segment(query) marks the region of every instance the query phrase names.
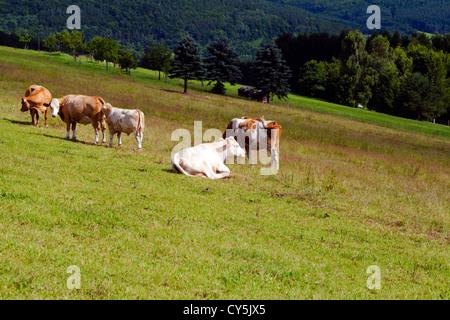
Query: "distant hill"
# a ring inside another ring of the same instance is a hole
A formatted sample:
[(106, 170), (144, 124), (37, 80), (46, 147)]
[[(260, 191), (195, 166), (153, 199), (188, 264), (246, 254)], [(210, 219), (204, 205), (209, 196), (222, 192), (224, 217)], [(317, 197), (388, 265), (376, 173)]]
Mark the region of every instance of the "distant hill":
[[(153, 0), (113, 0), (105, 1), (77, 0), (76, 4), (81, 8), (81, 16), (82, 30), (88, 40), (97, 35), (114, 38), (131, 49), (142, 51), (145, 46), (154, 43), (165, 44), (173, 49), (183, 34), (189, 33), (204, 46), (217, 35), (222, 34), (230, 38), (240, 54), (251, 55), (260, 44), (288, 32), (319, 32), (338, 33), (343, 29), (362, 28), (363, 32), (368, 15), (364, 12), (369, 4), (364, 1), (333, 1), (331, 6), (330, 1), (284, 0)], [(42, 38), (66, 28), (66, 21), (69, 16), (66, 12), (68, 6), (75, 3), (71, 0), (18, 0), (0, 0), (0, 31), (27, 34)], [(405, 33), (411, 33), (416, 29), (432, 33), (449, 31), (449, 5), (445, 0), (425, 1), (391, 1), (378, 1), (382, 6), (382, 26), (391, 29), (398, 29)]]
[(365, 12), (369, 5), (379, 5), (381, 12), (382, 28), (391, 31), (397, 30), (403, 33), (410, 34), (416, 30), (427, 32), (432, 34), (439, 33), (450, 33), (450, 2), (447, 0), (384, 0), (373, 1), (353, 0), (340, 0), (336, 1), (318, 0), (267, 0), (281, 5), (287, 5), (301, 8), (315, 14), (318, 18), (326, 20), (331, 18), (355, 23), (363, 32), (366, 27), (366, 22), (369, 15)]
[[(230, 39), (241, 54), (251, 54), (262, 42), (287, 32), (306, 32), (323, 31), (330, 32), (351, 26), (341, 22), (336, 22), (331, 19), (325, 20), (303, 9), (259, 0), (166, 0), (162, 1), (134, 0), (120, 0), (100, 1), (78, 0), (77, 4), (81, 9), (82, 30), (89, 39), (97, 35), (107, 37), (109, 36), (138, 51), (147, 45), (156, 42), (167, 45), (173, 49), (183, 35), (189, 33), (204, 46), (217, 35), (224, 34)], [(37, 1), (31, 0), (9, 1), (0, 5), (0, 31), (23, 33), (29, 33), (34, 36), (44, 37), (51, 33), (62, 31), (66, 26), (66, 21), (69, 16), (66, 12), (67, 6), (74, 4), (72, 0)]]

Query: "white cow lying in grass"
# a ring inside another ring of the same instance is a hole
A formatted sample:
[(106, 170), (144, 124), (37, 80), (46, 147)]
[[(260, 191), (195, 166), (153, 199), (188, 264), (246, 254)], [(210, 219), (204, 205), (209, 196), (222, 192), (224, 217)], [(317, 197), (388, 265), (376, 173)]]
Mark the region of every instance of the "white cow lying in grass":
[(105, 103), (102, 110), (105, 116), (109, 131), (110, 136), (110, 140), (109, 147), (112, 147), (114, 134), (118, 133), (117, 134), (118, 140), (118, 146), (122, 146), (121, 137), (121, 133), (124, 132), (128, 134), (128, 135), (133, 132), (137, 143), (138, 149), (142, 149), (142, 141), (145, 123), (145, 117), (142, 111), (138, 109), (131, 110), (129, 109), (123, 109), (112, 107), (112, 105), (108, 103)]
[(224, 139), (222, 138), (217, 142), (200, 144), (196, 146), (184, 149), (175, 154), (172, 159), (172, 167), (174, 171), (190, 176), (207, 177), (211, 179), (217, 179), (226, 177), (230, 175), (230, 169), (223, 162), (228, 158), (241, 157), (245, 157), (245, 150), (240, 147), (236, 140), (232, 137)]

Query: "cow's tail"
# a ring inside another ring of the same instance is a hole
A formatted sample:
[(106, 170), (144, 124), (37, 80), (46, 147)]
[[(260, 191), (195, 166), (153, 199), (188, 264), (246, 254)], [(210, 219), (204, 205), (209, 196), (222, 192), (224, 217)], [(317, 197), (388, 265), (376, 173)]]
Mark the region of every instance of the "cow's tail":
[(172, 169), (176, 172), (190, 176), (192, 176), (192, 175), (185, 171), (180, 164), (179, 153), (176, 153), (172, 159), (171, 161)]
[(145, 117), (142, 111), (138, 109), (136, 109), (138, 112), (138, 121), (137, 132), (143, 132), (145, 124)]
[(105, 104), (106, 103), (104, 99), (100, 97), (96, 96), (97, 101), (100, 102), (101, 106), (100, 111), (98, 114), (98, 123), (103, 134), (103, 141), (107, 141), (105, 139), (106, 123), (106, 116), (104, 112), (103, 107)]
[(102, 106), (106, 103), (103, 98), (100, 97), (96, 97), (98, 101), (102, 104)]

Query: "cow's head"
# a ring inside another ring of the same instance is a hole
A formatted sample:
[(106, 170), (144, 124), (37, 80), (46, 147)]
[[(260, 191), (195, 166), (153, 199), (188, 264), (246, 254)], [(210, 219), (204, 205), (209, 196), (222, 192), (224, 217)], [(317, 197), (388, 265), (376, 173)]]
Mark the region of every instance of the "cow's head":
[(53, 98), (50, 103), (51, 113), (52, 117), (56, 117), (58, 115), (60, 108), (60, 104), (59, 99)]
[(22, 112), (26, 112), (26, 111), (30, 110), (30, 105), (26, 98), (24, 96), (21, 101), (22, 105), (21, 110)]
[(105, 118), (109, 115), (113, 107), (112, 106), (110, 103), (104, 103), (102, 109), (103, 114)]
[(238, 143), (234, 138), (235, 137), (229, 137), (225, 139), (226, 141), (227, 158), (228, 157), (245, 157), (246, 152), (245, 151)]

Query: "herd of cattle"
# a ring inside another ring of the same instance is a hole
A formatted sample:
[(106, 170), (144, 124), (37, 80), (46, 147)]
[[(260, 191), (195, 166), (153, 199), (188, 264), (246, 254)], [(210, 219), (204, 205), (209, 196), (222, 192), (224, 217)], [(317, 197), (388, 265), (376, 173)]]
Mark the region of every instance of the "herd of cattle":
[[(217, 142), (199, 144), (193, 147), (186, 148), (176, 153), (172, 158), (172, 167), (174, 171), (191, 176), (207, 177), (213, 179), (223, 178), (230, 175), (230, 170), (224, 163), (226, 159), (231, 158), (248, 156), (249, 162), (253, 165), (256, 152), (260, 150), (268, 150), (271, 155), (271, 166), (277, 170), (279, 166), (279, 157), (278, 153), (279, 143), (282, 128), (276, 121), (267, 121), (263, 118), (242, 117), (232, 119), (229, 123), (221, 138)], [(94, 144), (98, 143), (99, 131), (102, 130), (102, 143), (106, 143), (105, 131), (107, 123), (110, 137), (109, 147), (112, 147), (113, 138), (116, 133), (120, 147), (122, 131), (128, 134), (134, 133), (138, 149), (142, 149), (142, 141), (145, 124), (145, 115), (138, 109), (126, 109), (116, 108), (102, 98), (97, 96), (71, 94), (58, 98), (53, 98), (49, 90), (42, 86), (32, 84), (26, 91), (22, 101), (22, 112), (30, 112), (33, 125), (39, 125), (39, 113), (45, 114), (45, 126), (48, 127), (48, 114), (51, 110), (51, 117), (59, 115), (62, 121), (66, 123), (67, 134), (65, 139), (70, 139), (70, 128), (72, 128), (72, 139), (76, 140), (75, 132), (77, 122), (84, 125), (91, 124), (95, 131), (95, 137)]]

